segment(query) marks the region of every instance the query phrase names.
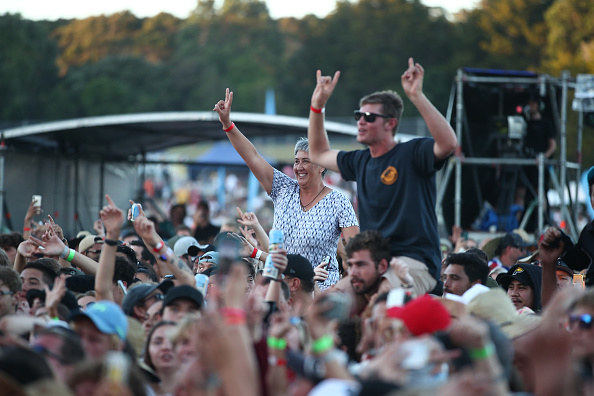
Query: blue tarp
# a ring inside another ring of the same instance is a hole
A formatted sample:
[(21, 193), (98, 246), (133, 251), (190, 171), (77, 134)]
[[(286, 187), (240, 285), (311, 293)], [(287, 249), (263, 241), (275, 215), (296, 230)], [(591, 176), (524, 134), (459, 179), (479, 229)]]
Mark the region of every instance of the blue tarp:
[[(205, 153), (197, 158), (197, 163), (205, 165), (220, 166), (246, 166), (244, 161), (231, 144), (230, 142), (226, 141), (216, 143)], [(265, 160), (273, 166), (275, 166), (277, 162), (276, 160), (270, 158), (264, 157)]]

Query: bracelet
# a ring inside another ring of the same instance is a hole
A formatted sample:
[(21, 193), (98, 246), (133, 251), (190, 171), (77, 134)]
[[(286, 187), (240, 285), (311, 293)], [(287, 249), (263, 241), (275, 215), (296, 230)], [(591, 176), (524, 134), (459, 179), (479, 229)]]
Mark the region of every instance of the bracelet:
[(245, 318), (246, 316), (246, 311), (240, 308), (223, 307), (220, 311), (222, 316), (227, 317), (240, 317)]
[(223, 131), (227, 133), (231, 131), (235, 126), (234, 122), (232, 122), (230, 126), (227, 128), (223, 128)]
[(29, 227), (24, 227), (23, 230), (25, 232), (31, 231), (31, 228)]
[(119, 241), (110, 239), (104, 239), (104, 243), (107, 245), (112, 246), (117, 246), (119, 243)]
[(324, 335), (318, 339), (313, 342), (311, 348), (312, 352), (318, 354), (324, 353), (333, 348), (334, 344), (333, 336), (329, 335)]
[(278, 338), (270, 336), (268, 336), (267, 339), (267, 344), (270, 349), (281, 350), (285, 350), (287, 347), (287, 343), (286, 339)]
[(321, 107), (323, 108), (316, 108), (312, 106), (314, 105), (311, 105), (310, 108), (311, 111), (315, 113), (320, 114), (324, 112), (325, 108)]
[(70, 251), (70, 248), (67, 246), (65, 246), (63, 251), (60, 255), (60, 256), (62, 259), (66, 259), (66, 256), (67, 258)]
[(170, 248), (168, 248), (165, 253), (165, 254), (160, 255), (159, 258), (163, 261), (168, 261), (169, 256), (173, 255), (173, 250)]
[(279, 358), (275, 356), (269, 356), (268, 358), (268, 362), (269, 366), (286, 366), (287, 362), (287, 360), (285, 359)]
[(246, 322), (246, 313), (244, 309), (239, 308), (223, 307), (220, 311), (222, 316), (223, 316), (226, 324), (231, 325), (244, 325)]
[(257, 260), (260, 260), (260, 258), (263, 252), (262, 250), (258, 250), (254, 258)]
[(229, 325), (242, 325), (246, 324), (246, 320), (245, 318), (237, 317), (225, 317), (225, 323)]
[(254, 247), (254, 249), (250, 256), (250, 258), (254, 259), (255, 258), (258, 251), (258, 249)]
[(164, 242), (163, 241), (159, 241), (152, 250), (154, 251), (152, 252), (159, 253), (161, 251), (164, 246)]
[(69, 249), (69, 253), (67, 257), (65, 259), (66, 261), (70, 262), (74, 259), (76, 252), (74, 249)]
[(495, 351), (495, 347), (492, 343), (488, 343), (488, 344), (480, 348), (472, 348), (467, 352), (469, 352), (469, 356), (474, 360), (483, 360), (488, 358), (493, 355)]

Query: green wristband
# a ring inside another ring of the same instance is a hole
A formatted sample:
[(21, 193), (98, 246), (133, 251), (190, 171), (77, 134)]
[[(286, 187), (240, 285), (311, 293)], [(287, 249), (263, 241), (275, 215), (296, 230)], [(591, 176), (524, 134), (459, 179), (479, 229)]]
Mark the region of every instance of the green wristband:
[(70, 251), (67, 257), (66, 256), (66, 261), (70, 262), (74, 259), (76, 251), (74, 249), (70, 249)]
[(482, 360), (486, 359), (494, 354), (495, 350), (495, 348), (493, 344), (492, 343), (488, 343), (488, 344), (481, 348), (473, 348), (469, 350), (469, 356), (474, 360)]
[(318, 354), (323, 353), (333, 348), (334, 344), (334, 340), (332, 336), (330, 335), (324, 335), (318, 339), (313, 342), (311, 348), (312, 352)]
[(269, 348), (277, 350), (282, 350), (286, 349), (287, 345), (287, 341), (285, 339), (281, 339), (270, 336), (268, 337), (267, 338), (267, 344)]

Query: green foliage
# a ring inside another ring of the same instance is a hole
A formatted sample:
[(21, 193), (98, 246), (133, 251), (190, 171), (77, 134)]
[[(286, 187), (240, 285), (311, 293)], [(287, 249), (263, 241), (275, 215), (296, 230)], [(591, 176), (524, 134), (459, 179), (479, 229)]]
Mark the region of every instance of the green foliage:
[(136, 55), (145, 57), (148, 61), (157, 62), (162, 60), (170, 55), (173, 38), (181, 23), (178, 19), (168, 14), (163, 13), (148, 19), (137, 19), (131, 12), (126, 11), (109, 16), (105, 15), (78, 20), (74, 20), (70, 23), (55, 30), (53, 34), (60, 48), (60, 55), (57, 61), (61, 75), (67, 73), (69, 68), (97, 62), (109, 56), (116, 55)]
[(594, 2), (587, 0), (558, 0), (549, 10), (546, 15), (546, 20), (550, 28), (549, 32), (545, 66), (553, 75), (559, 75), (563, 70), (567, 70), (574, 74), (583, 73), (594, 74)]
[(35, 22), (24, 20), (18, 15), (4, 14), (0, 18), (0, 120), (44, 119), (45, 115), (45, 106), (52, 102), (51, 91), (57, 80), (55, 61), (57, 54), (57, 49), (54, 43), (46, 39), (52, 26), (46, 22)]
[(478, 13), (478, 25), (485, 35), (480, 44), (481, 49), (494, 56), (493, 60), (497, 59), (497, 63), (492, 64), (492, 67), (524, 70), (525, 69), (538, 70), (541, 65), (544, 53), (542, 49), (546, 44), (547, 33), (549, 28), (544, 20), (545, 13), (555, 0), (482, 0), (481, 7)]

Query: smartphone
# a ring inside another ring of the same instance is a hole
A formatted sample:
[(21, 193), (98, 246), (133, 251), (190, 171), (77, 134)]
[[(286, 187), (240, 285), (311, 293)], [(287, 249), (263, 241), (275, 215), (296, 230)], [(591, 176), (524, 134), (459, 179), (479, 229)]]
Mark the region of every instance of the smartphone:
[(122, 291), (125, 297), (126, 294), (127, 296), (127, 289), (125, 285), (123, 284), (122, 280), (118, 280), (117, 283), (118, 285)]
[(330, 256), (327, 255), (323, 257), (322, 264), (324, 264), (324, 266), (326, 269), (330, 261)]
[(585, 284), (584, 275), (580, 274), (574, 274), (573, 277), (573, 284), (575, 287), (582, 288), (582, 289), (585, 288)]
[(142, 205), (138, 203), (136, 203), (132, 205), (131, 210), (131, 221), (135, 221), (135, 220), (140, 214), (140, 209), (142, 209)]
[(34, 207), (37, 214), (41, 213), (41, 209), (42, 197), (41, 195), (32, 195), (32, 199), (33, 207)]

